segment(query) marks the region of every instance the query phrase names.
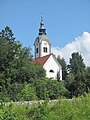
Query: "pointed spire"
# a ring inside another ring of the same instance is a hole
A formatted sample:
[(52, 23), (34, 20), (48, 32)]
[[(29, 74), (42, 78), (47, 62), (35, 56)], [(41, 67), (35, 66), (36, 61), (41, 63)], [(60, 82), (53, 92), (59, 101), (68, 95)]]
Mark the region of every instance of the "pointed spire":
[(40, 29), (45, 29), (44, 26), (43, 17), (41, 15), (41, 18)]
[(41, 15), (41, 20), (40, 24), (39, 35), (45, 34), (46, 36), (46, 30), (44, 26), (43, 17)]

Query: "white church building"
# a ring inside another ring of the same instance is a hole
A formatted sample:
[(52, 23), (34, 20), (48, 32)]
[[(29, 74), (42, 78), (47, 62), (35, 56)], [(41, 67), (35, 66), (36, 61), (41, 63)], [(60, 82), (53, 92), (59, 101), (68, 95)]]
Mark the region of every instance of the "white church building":
[(49, 38), (48, 38), (46, 34), (46, 30), (44, 26), (44, 23), (42, 17), (41, 18), (40, 27), (38, 36), (35, 40), (34, 44), (35, 52), (35, 60), (32, 62), (37, 63), (43, 66), (43, 67), (46, 71), (46, 77), (50, 78), (57, 79), (57, 75), (59, 75), (59, 79), (62, 80), (62, 67), (57, 60), (54, 54), (52, 53), (51, 52), (51, 42)]

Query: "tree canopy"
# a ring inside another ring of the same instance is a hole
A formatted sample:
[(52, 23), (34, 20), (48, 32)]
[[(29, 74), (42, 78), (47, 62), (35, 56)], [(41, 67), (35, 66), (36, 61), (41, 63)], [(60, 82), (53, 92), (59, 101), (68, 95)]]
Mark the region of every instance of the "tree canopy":
[(42, 67), (42, 66), (35, 64), (34, 64), (31, 62), (32, 60), (31, 48), (29, 47), (24, 47), (24, 49), (19, 41), (16, 41), (15, 37), (12, 37), (15, 35), (11, 32), (13, 31), (8, 27), (6, 25), (5, 29), (0, 32), (0, 85), (1, 91), (6, 92), (7, 95), (10, 90), (8, 90), (13, 88), (11, 88), (12, 84), (13, 84), (17, 82), (18, 83), (22, 83), (26, 82), (30, 83), (32, 80), (33, 79), (37, 79), (45, 77), (45, 71)]
[[(89, 92), (90, 86), (90, 67), (86, 67), (83, 61), (82, 55), (77, 52), (71, 54), (73, 55), (71, 56), (69, 65), (67, 65), (64, 58), (60, 58), (60, 56), (57, 57), (58, 62), (61, 64), (62, 68), (63, 81), (60, 81), (46, 78), (46, 73), (42, 66), (38, 64), (35, 64), (32, 62), (33, 58), (31, 52), (31, 48), (29, 47), (22, 47), (22, 43), (21, 45), (20, 41), (17, 41), (11, 29), (7, 26), (6, 25), (5, 29), (0, 32), (0, 99), (5, 100), (3, 101), (16, 100), (23, 100), (46, 99), (56, 99), (59, 97), (64, 96), (68, 98), (73, 98), (71, 97), (76, 96), (84, 94), (85, 92)], [(56, 76), (59, 77), (59, 76), (60, 75)], [(67, 70), (68, 68), (68, 72)]]
[(73, 53), (72, 54), (72, 58), (70, 58), (70, 64), (68, 66), (69, 73), (67, 79), (67, 87), (71, 93), (72, 98), (74, 96), (82, 95), (86, 90), (85, 77), (85, 75), (84, 77), (85, 69), (85, 64), (84, 64), (82, 56), (77, 52)]

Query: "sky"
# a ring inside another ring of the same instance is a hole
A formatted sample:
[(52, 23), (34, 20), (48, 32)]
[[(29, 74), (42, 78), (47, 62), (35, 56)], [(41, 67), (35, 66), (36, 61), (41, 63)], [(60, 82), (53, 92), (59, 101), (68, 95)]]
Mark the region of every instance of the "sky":
[(0, 31), (6, 27), (4, 26), (9, 26), (12, 30), (17, 41), (18, 39), (23, 45), (23, 47), (28, 47), (29, 45), (32, 49), (33, 54), (34, 53), (34, 49), (33, 44), (35, 39), (38, 35), (38, 30), (40, 26), (40, 22), (41, 16), (43, 16), (44, 24), (46, 29), (47, 35), (50, 39), (52, 44), (52, 52), (56, 55), (60, 55), (60, 56), (65, 58), (66, 62), (68, 63), (72, 53), (75, 52), (79, 52), (82, 56), (84, 59), (85, 64), (88, 66), (90, 66), (90, 61), (89, 63), (90, 57), (90, 0), (0, 0)]

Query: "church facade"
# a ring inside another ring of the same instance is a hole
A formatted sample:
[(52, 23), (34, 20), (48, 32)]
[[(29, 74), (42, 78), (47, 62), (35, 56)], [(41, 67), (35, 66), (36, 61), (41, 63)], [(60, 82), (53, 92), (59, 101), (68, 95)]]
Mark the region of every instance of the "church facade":
[(51, 42), (49, 38), (48, 38), (46, 34), (46, 30), (44, 26), (44, 23), (42, 17), (41, 18), (39, 33), (36, 39), (35, 40), (34, 44), (35, 56), (35, 60), (32, 62), (37, 63), (43, 66), (43, 67), (46, 71), (46, 77), (50, 78), (57, 79), (58, 76), (59, 80), (62, 80), (62, 67), (58, 62), (54, 54), (52, 53), (51, 52)]

